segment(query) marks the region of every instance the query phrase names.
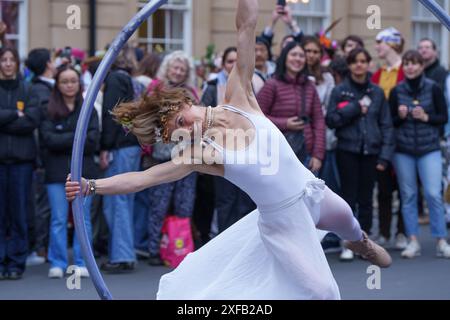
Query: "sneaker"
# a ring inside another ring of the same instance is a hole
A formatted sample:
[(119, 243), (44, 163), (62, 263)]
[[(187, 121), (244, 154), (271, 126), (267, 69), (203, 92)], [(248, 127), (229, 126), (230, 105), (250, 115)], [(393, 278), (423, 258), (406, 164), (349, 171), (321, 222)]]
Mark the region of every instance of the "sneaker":
[(383, 247), (387, 247), (389, 243), (389, 239), (388, 239), (385, 237), (381, 235), (377, 238), (376, 243), (379, 245)]
[(395, 249), (399, 250), (403, 250), (407, 248), (408, 242), (406, 236), (403, 234), (399, 233), (396, 237), (395, 242)]
[(151, 266), (163, 266), (164, 264), (163, 260), (161, 259), (159, 254), (157, 255), (150, 255), (149, 259), (148, 260), (148, 264)]
[(134, 271), (135, 267), (135, 263), (133, 262), (128, 262), (112, 263), (108, 262), (101, 265), (100, 269), (105, 272), (112, 274), (127, 273)]
[(83, 278), (88, 278), (90, 277), (88, 269), (85, 267), (78, 267), (80, 277)]
[(57, 267), (53, 267), (51, 268), (50, 268), (48, 273), (48, 277), (52, 279), (56, 279), (63, 278), (64, 274), (64, 272), (62, 268)]
[(448, 258), (450, 258), (450, 245), (446, 242), (448, 241), (442, 240), (444, 241), (439, 241), (436, 252), (437, 257)]
[(346, 248), (344, 248), (341, 253), (340, 256), (340, 260), (348, 262), (353, 260), (354, 259), (354, 255), (352, 251)]
[(361, 254), (362, 258), (367, 260), (373, 264), (384, 268), (391, 266), (392, 260), (388, 252), (383, 248), (370, 239), (369, 239), (367, 234), (363, 231), (363, 239), (359, 241), (346, 241), (345, 246), (356, 254)]
[(17, 271), (10, 271), (7, 275), (7, 279), (12, 280), (18, 280), (22, 279), (22, 273)]
[(416, 240), (411, 240), (406, 247), (401, 253), (401, 257), (410, 259), (421, 255), (421, 248), (419, 242)]
[(38, 254), (34, 251), (27, 257), (26, 262), (26, 266), (35, 266), (43, 264), (46, 262), (45, 258), (37, 255)]

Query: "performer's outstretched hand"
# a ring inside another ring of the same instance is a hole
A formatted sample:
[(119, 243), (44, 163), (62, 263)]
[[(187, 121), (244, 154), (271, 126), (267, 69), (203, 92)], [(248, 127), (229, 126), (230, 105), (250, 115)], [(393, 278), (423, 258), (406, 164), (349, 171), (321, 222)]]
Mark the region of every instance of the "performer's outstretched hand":
[[(87, 183), (86, 179), (82, 178), (82, 186), (80, 189), (80, 185), (78, 181), (71, 181), (71, 175), (69, 174), (67, 178), (65, 186), (66, 196), (67, 201), (72, 202), (80, 192), (82, 190), (88, 191), (87, 190)], [(84, 194), (86, 193), (85, 191)]]

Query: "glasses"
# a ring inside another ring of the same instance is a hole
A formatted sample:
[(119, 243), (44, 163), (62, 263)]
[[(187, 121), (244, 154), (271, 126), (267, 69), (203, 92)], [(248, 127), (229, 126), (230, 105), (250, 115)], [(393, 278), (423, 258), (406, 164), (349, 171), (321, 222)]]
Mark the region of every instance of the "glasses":
[(79, 80), (73, 80), (71, 81), (67, 80), (63, 80), (65, 81), (60, 81), (59, 84), (65, 86), (71, 84), (75, 85), (78, 84), (79, 84)]

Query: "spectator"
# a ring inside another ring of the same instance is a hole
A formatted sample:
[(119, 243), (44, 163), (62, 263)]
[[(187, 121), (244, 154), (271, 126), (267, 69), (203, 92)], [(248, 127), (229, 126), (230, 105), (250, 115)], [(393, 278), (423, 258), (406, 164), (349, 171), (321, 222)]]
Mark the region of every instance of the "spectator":
[(298, 42), (291, 42), (286, 45), (281, 54), (277, 62), (277, 67), (274, 78), (269, 80), (257, 96), (261, 109), (266, 115), (285, 134), (289, 132), (294, 133), (295, 139), (304, 140), (304, 147), (299, 154), (295, 149), (298, 157), (309, 169), (317, 174), (321, 167), (325, 154), (325, 123), (321, 105), (320, 99), (313, 83), (307, 79), (306, 72), (306, 58), (304, 49)]
[[(149, 239), (149, 264), (154, 266), (163, 264), (159, 254), (161, 235), (161, 230), (165, 216), (169, 213), (182, 217), (192, 217), (195, 201), (196, 183), (197, 177), (196, 173), (193, 173), (178, 181), (157, 186), (150, 188), (150, 208), (148, 225)], [(191, 98), (194, 103), (199, 103), (199, 99), (194, 84), (195, 70), (191, 59), (182, 51), (175, 51), (165, 57), (158, 72), (156, 80), (151, 83), (149, 90), (150, 95), (154, 87), (160, 85), (168, 87), (181, 87), (186, 89), (190, 94)], [(158, 163), (164, 162), (171, 159), (171, 154), (174, 144), (164, 144), (160, 142), (154, 145), (152, 155), (154, 160)]]
[[(123, 131), (122, 126), (113, 121), (110, 112), (119, 102), (127, 102), (135, 100), (135, 93), (131, 76), (137, 65), (132, 48), (127, 46), (122, 49), (113, 65), (112, 70), (106, 78), (104, 86), (104, 91), (102, 117), (101, 151), (100, 156), (100, 168), (106, 170), (105, 177), (121, 173), (139, 170), (141, 148), (136, 138), (132, 135), (128, 135)], [(134, 194), (126, 195), (103, 196), (103, 211), (110, 231), (109, 244), (109, 261), (101, 266), (102, 270), (111, 273), (129, 272), (134, 270), (136, 260), (133, 239), (133, 226)]]
[[(45, 176), (44, 167), (42, 161), (42, 154), (39, 153), (37, 169), (34, 176), (34, 196), (35, 219), (35, 245), (29, 249), (36, 249), (38, 257), (34, 251), (28, 257), (27, 263), (30, 265), (44, 263), (47, 252), (49, 237), (49, 229), (51, 212), (44, 180)], [(38, 48), (30, 51), (25, 64), (33, 74), (32, 83), (33, 88), (39, 96), (40, 104), (41, 108), (48, 105), (49, 99), (55, 84), (54, 77), (56, 73), (56, 68), (51, 59), (51, 54), (49, 50), (44, 48)], [(38, 135), (36, 132), (36, 139), (38, 142), (38, 150), (41, 150)]]
[[(48, 274), (48, 278), (62, 278), (68, 265), (67, 240), (67, 227), (69, 204), (65, 198), (64, 186), (67, 176), (67, 172), (70, 172), (70, 162), (76, 127), (83, 101), (80, 75), (73, 67), (68, 65), (59, 70), (55, 78), (56, 84), (49, 101), (44, 120), (42, 122), (40, 130), (42, 145), (45, 151), (44, 159), (45, 169), (45, 180), (51, 211), (50, 239), (48, 256), (51, 266)], [(83, 161), (83, 174), (98, 177), (97, 166), (94, 161), (94, 156), (98, 146), (99, 131), (97, 113), (93, 112), (89, 123)], [(73, 246), (74, 263), (78, 268), (82, 277), (89, 277), (81, 251), (77, 236), (74, 233)], [(90, 238), (91, 238), (91, 220), (90, 213), (92, 197), (85, 197), (83, 204), (84, 221)]]
[(425, 73), (426, 77), (436, 82), (442, 91), (446, 90), (445, 89), (445, 83), (447, 78), (448, 72), (440, 63), (438, 56), (438, 52), (436, 44), (434, 41), (428, 38), (423, 38), (419, 43), (418, 47), (418, 51), (421, 55), (424, 61), (425, 69)]
[(403, 67), (406, 80), (398, 85), (392, 92), (389, 100), (395, 127), (395, 134), (396, 148), (393, 161), (397, 173), (402, 202), (402, 212), (409, 241), (408, 245), (400, 254), (405, 258), (411, 258), (420, 255), (421, 248), (417, 238), (419, 234), (418, 212), (417, 197), (418, 193), (417, 180), (417, 172), (422, 185), (430, 213), (431, 234), (437, 239), (436, 255), (440, 257), (450, 258), (450, 245), (446, 242), (447, 232), (445, 222), (445, 211), (443, 203), (442, 182), (442, 156), (440, 150), (440, 127), (448, 121), (447, 108), (443, 92), (435, 82), (425, 78), (424, 71), (425, 63), (419, 51), (409, 50), (403, 57)]
[(40, 119), (39, 100), (36, 93), (30, 85), (19, 79), (19, 70), (20, 60), (16, 50), (9, 48), (0, 48), (0, 97), (4, 97), (0, 101), (0, 245), (0, 279), (20, 279), (25, 269), (26, 260), (28, 253), (28, 230), (27, 221), (33, 168), (37, 153), (33, 132), (39, 125)]
[(343, 53), (345, 58), (347, 58), (350, 53), (353, 49), (360, 48), (365, 48), (364, 42), (359, 36), (355, 35), (349, 35), (342, 41), (341, 45), (341, 49)]
[(280, 5), (277, 5), (272, 14), (270, 23), (266, 26), (261, 36), (262, 38), (266, 39), (269, 44), (271, 49), (273, 43), (274, 31), (276, 23), (281, 19), (291, 31), (291, 33), (284, 36), (281, 42), (280, 51), (286, 46), (286, 44), (292, 41), (302, 42), (303, 34), (296, 21), (292, 16), (292, 12), (291, 8), (287, 4), (284, 8)]
[(329, 68), (331, 71), (333, 75), (335, 82), (336, 86), (337, 85), (343, 82), (346, 77), (347, 77), (349, 72), (347, 63), (345, 58), (337, 56), (335, 56), (335, 57), (330, 64)]
[[(385, 98), (388, 99), (391, 90), (399, 83), (404, 80), (401, 53), (403, 52), (404, 40), (399, 31), (391, 27), (380, 32), (376, 37), (376, 49), (378, 56), (385, 64), (373, 74), (371, 80), (382, 88), (385, 94)], [(392, 207), (393, 192), (398, 189), (397, 180), (391, 163), (386, 171), (377, 171), (378, 197), (377, 196), (379, 211), (379, 236), (377, 241), (380, 245), (384, 246), (388, 245), (391, 237)], [(405, 235), (403, 220), (400, 213), (398, 215), (395, 237), (395, 249), (402, 250), (407, 246), (407, 241)]]
[(264, 82), (270, 78), (271, 78), (275, 71), (276, 66), (272, 59), (271, 46), (269, 42), (264, 37), (256, 37), (255, 54), (255, 71), (257, 74)]
[[(381, 89), (369, 81), (368, 72), (371, 56), (365, 49), (357, 48), (350, 53), (347, 59), (350, 71), (350, 76), (334, 89), (331, 97), (326, 118), (327, 124), (330, 128), (335, 128), (338, 140), (337, 151), (337, 161), (340, 177), (342, 195), (357, 216), (363, 230), (369, 235), (372, 227), (372, 203), (373, 189), (376, 178), (376, 171), (385, 171), (394, 151), (393, 136), (393, 128), (388, 104)], [(341, 260), (353, 260), (353, 253), (346, 248), (341, 253)]]

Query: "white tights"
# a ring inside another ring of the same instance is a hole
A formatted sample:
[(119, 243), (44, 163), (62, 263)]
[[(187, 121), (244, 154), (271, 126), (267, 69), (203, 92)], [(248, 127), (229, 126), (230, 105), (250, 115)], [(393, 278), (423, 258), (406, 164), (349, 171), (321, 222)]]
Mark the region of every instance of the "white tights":
[(316, 227), (319, 229), (329, 231), (334, 233), (342, 239), (352, 241), (358, 241), (362, 239), (362, 231), (359, 223), (355, 217), (348, 203), (326, 186), (324, 198), (321, 203), (320, 213), (320, 217)]

